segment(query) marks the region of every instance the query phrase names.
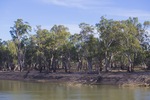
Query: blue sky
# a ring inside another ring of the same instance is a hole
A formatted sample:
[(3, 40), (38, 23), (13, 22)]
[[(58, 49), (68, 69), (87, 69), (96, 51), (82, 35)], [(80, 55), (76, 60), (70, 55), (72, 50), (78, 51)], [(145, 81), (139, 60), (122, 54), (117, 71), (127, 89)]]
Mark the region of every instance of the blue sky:
[(82, 22), (83, 22), (94, 25), (94, 24), (99, 22), (101, 16), (106, 15), (107, 18), (111, 18), (117, 20), (121, 20), (126, 19), (129, 17), (138, 17), (141, 23), (142, 22), (146, 20), (150, 21), (150, 0), (0, 0), (0, 38), (4, 40), (12, 39), (11, 38), (9, 31), (11, 26), (13, 26), (15, 20), (19, 18), (23, 19), (25, 21), (29, 22), (34, 29), (36, 25), (42, 25), (42, 28), (50, 29), (54, 24), (62, 24), (68, 27), (69, 28), (71, 33), (76, 33), (80, 31), (78, 27), (78, 25)]

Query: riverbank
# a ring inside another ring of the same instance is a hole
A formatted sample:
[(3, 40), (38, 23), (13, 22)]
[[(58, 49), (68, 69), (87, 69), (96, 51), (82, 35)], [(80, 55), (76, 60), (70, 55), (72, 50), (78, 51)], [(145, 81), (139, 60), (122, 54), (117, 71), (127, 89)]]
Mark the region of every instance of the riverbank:
[(29, 72), (31, 73), (23, 72), (0, 72), (0, 80), (11, 80), (28, 81), (46, 82), (63, 82), (71, 84), (89, 84), (94, 85), (92, 84), (103, 85), (112, 85), (129, 86), (150, 86), (150, 72), (133, 72), (135, 73), (120, 72), (102, 73), (100, 75), (98, 74), (94, 74), (76, 73), (72, 73), (68, 74), (64, 73), (41, 73), (34, 71)]

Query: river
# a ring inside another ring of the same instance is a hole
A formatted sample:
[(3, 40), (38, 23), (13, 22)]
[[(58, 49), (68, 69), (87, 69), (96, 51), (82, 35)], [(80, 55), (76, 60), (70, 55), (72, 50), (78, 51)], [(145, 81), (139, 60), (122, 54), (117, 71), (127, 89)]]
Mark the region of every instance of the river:
[(0, 80), (0, 100), (150, 100), (150, 88), (138, 87), (134, 88), (113, 86), (101, 85), (75, 85), (59, 83), (46, 83), (28, 82), (14, 81)]

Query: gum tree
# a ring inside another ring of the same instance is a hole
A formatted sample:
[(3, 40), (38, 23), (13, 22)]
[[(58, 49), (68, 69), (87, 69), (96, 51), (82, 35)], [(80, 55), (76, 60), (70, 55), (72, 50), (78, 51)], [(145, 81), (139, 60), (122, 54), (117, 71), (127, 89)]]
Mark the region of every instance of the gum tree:
[(27, 34), (31, 31), (31, 27), (28, 22), (23, 22), (23, 20), (21, 19), (16, 19), (18, 20), (14, 22), (14, 26), (12, 27), (11, 28), (10, 33), (15, 44), (17, 48), (17, 56), (18, 62), (17, 61), (18, 65), (18, 66), (21, 72), (24, 66), (24, 62), (26, 62), (24, 60), (25, 56), (24, 58), (25, 52), (25, 47), (24, 40), (28, 39), (27, 38)]

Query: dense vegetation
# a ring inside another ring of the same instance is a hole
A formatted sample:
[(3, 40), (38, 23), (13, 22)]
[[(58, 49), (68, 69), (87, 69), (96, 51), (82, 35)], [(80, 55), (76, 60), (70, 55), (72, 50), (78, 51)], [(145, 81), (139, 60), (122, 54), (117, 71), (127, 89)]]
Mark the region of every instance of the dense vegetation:
[(59, 71), (70, 72), (78, 72), (76, 71), (85, 72), (96, 72), (100, 73), (100, 71), (125, 70), (130, 72), (134, 71), (134, 68), (148, 69), (150, 66), (150, 54), (149, 35), (147, 31), (150, 25), (150, 21), (145, 21), (143, 24), (138, 22), (138, 18), (130, 18), (126, 20), (116, 21), (118, 20), (108, 19), (104, 17), (101, 17), (100, 21), (93, 26), (88, 24), (84, 23), (79, 24), (79, 28), (81, 29), (80, 33), (76, 33), (74, 34), (70, 33), (68, 28), (63, 25), (55, 25), (49, 30), (40, 28), (42, 27), (38, 25), (35, 31), (37, 33), (33, 35), (29, 34), (32, 28), (29, 23), (25, 22), (21, 19), (16, 19), (18, 20), (14, 22), (14, 26), (10, 28), (10, 33), (12, 37), (12, 40), (6, 41), (0, 41), (0, 70), (6, 71), (27, 70), (37, 70), (41, 72), (55, 72)]

